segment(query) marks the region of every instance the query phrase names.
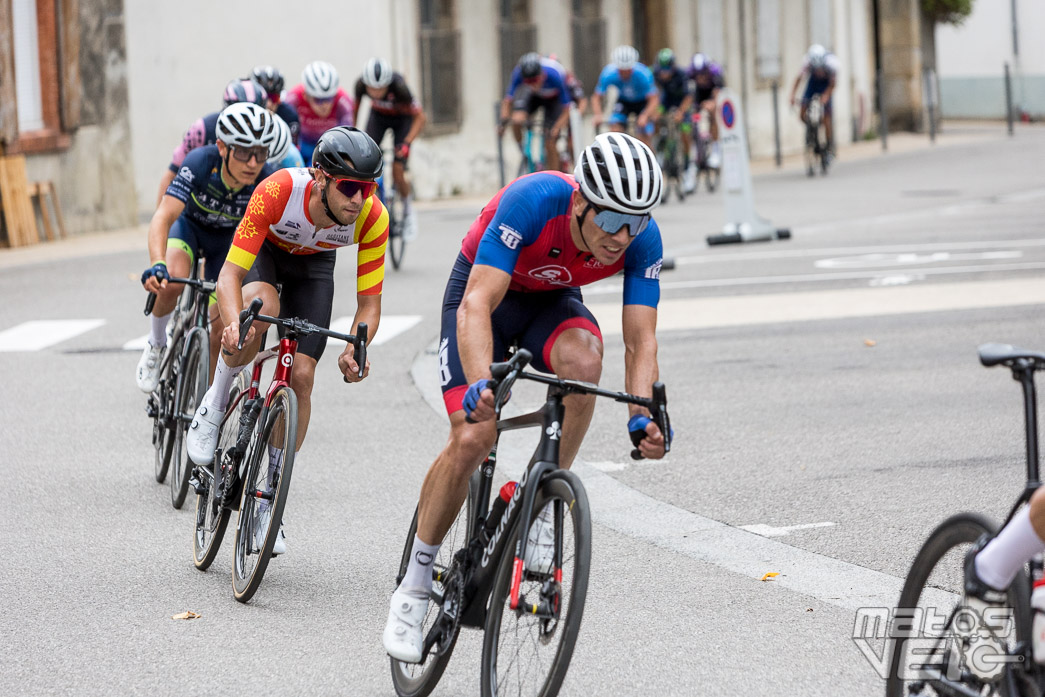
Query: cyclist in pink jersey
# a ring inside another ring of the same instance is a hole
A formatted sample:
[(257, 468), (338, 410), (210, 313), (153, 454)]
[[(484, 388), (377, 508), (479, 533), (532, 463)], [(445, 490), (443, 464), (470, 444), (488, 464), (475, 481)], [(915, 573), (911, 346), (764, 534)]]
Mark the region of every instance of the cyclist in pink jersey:
[(323, 61), (316, 61), (307, 65), (302, 74), (302, 82), (288, 91), (284, 101), (296, 109), (300, 118), (299, 149), (305, 162), (311, 161), (312, 152), (321, 135), (331, 128), (338, 126), (353, 126), (355, 110), (353, 100), (339, 85), (338, 73), (332, 65)]

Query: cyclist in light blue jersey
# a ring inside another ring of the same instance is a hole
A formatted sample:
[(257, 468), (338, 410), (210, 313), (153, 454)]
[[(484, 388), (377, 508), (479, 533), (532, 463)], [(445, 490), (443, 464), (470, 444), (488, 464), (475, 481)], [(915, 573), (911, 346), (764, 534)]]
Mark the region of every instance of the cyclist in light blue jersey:
[[(622, 45), (613, 50), (611, 63), (603, 68), (592, 96), (593, 120), (596, 130), (604, 121), (609, 120), (611, 131), (626, 132), (628, 119), (632, 114), (636, 114), (636, 136), (646, 144), (650, 145), (656, 111), (659, 104), (659, 96), (652, 72), (639, 62), (639, 52), (632, 46)], [(602, 106), (602, 97), (611, 85), (618, 89), (617, 101), (609, 119), (605, 117)]]

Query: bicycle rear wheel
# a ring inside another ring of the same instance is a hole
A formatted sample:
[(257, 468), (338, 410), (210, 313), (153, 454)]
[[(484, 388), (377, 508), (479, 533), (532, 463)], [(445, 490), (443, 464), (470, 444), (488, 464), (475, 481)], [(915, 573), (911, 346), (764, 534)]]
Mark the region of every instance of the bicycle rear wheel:
[(405, 249), (405, 241), (403, 235), (403, 227), (404, 215), (402, 199), (392, 186), (385, 201), (389, 216), (389, 236), (388, 243), (393, 269), (398, 270), (402, 262)]
[[(978, 539), (995, 531), (996, 525), (982, 515), (963, 513), (948, 518), (936, 528), (916, 555), (906, 579), (895, 611), (900, 625), (911, 625), (904, 638), (886, 639), (885, 649), (891, 656), (886, 684), (886, 697), (966, 694), (962, 690), (989, 695), (1017, 695), (1021, 693), (1015, 684), (1024, 678), (1023, 668), (1030, 656), (1019, 657), (1019, 662), (1009, 664), (1001, 681), (988, 686), (956, 664), (950, 652), (958, 640), (950, 633), (953, 619), (962, 608), (965, 554)], [(1010, 588), (1008, 602), (1013, 611), (1007, 647), (1011, 653), (1021, 641), (1025, 646), (1030, 637), (1029, 583), (1027, 573), (1020, 571)]]
[[(245, 456), (246, 466), (236, 530), (233, 564), (233, 587), (236, 600), (246, 603), (253, 597), (263, 578), (278, 534), (289, 489), (294, 458), (297, 432), (297, 399), (292, 389), (285, 386), (277, 389), (273, 397), (262, 429), (252, 440)], [(274, 462), (270, 454), (270, 447), (281, 451)]]
[(230, 392), (229, 403), (232, 407), (223, 422), (214, 459), (211, 465), (195, 467), (201, 480), (196, 499), (196, 526), (193, 541), (195, 567), (202, 571), (207, 569), (215, 559), (222, 542), (231, 514), (231, 510), (220, 505), (220, 494), (215, 485), (214, 473), (225, 455), (236, 444), (240, 426), (240, 419), (246, 398), (240, 398), (240, 394), (246, 391), (249, 385), (250, 370), (243, 370), (237, 376)]
[[(392, 679), (397, 694), (401, 697), (425, 697), (435, 688), (445, 669), (454, 648), (459, 630), (459, 624), (450, 637), (446, 637), (429, 652), (425, 660), (419, 664), (405, 663), (390, 657)], [(449, 568), (456, 552), (467, 546), (474, 525), (475, 511), (475, 498), (478, 487), (478, 473), (470, 479), (468, 496), (457, 517), (445, 536), (433, 566), (433, 575), (445, 579), (445, 573)], [(417, 511), (415, 510), (404, 548), (398, 575), (399, 580), (406, 573), (417, 528)], [(422, 633), (426, 638), (440, 617), (441, 606), (432, 601), (422, 625)], [(433, 584), (433, 595), (445, 599), (447, 589), (442, 581), (436, 579)]]
[[(163, 359), (164, 363), (157, 387), (150, 399), (154, 400), (155, 414), (153, 418), (152, 442), (154, 447), (154, 475), (157, 482), (162, 484), (166, 479), (174, 447), (173, 416), (175, 412), (176, 384), (176, 367), (183, 343), (180, 337), (168, 349)], [(171, 321), (178, 321), (176, 312)]]
[[(534, 503), (534, 526), (543, 524), (536, 516), (549, 502), (554, 505), (557, 538), (561, 534), (561, 568), (551, 574), (538, 574), (523, 570), (518, 610), (511, 610), (509, 601), (515, 557), (510, 543), (501, 558), (490, 599), (485, 629), (481, 671), (481, 694), (485, 697), (507, 694), (551, 697), (557, 694), (567, 672), (581, 624), (587, 590), (591, 547), (590, 509), (584, 488), (576, 475), (568, 471), (561, 471), (542, 482)], [(516, 522), (511, 541), (519, 534), (528, 534)], [(523, 610), (535, 604), (540, 606), (536, 615)]]
[(175, 404), (176, 408), (171, 420), (174, 437), (174, 446), (172, 454), (173, 469), (170, 478), (172, 506), (176, 509), (181, 509), (187, 494), (190, 476), (194, 465), (184, 450), (184, 440), (195, 411), (208, 387), (209, 377), (209, 340), (206, 332), (201, 329), (191, 331), (180, 365), (177, 383)]

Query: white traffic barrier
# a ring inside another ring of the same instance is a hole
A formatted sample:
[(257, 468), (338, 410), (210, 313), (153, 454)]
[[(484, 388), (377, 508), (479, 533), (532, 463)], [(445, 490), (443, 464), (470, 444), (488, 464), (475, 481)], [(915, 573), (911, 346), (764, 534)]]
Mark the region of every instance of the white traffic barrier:
[(786, 229), (777, 229), (769, 221), (759, 217), (755, 210), (745, 128), (739, 100), (731, 90), (724, 88), (719, 91), (716, 108), (716, 117), (719, 127), (719, 139), (722, 152), (721, 175), (726, 216), (726, 222), (720, 235), (708, 235), (707, 244), (712, 245), (790, 238), (790, 231)]

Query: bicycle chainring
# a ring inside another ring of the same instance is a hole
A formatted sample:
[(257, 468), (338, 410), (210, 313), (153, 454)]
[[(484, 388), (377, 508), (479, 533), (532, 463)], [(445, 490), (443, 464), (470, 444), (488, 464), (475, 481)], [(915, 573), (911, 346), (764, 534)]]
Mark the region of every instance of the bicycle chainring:
[(464, 579), (459, 566), (455, 565), (443, 585), (443, 604), (431, 631), (438, 631), (442, 634), (438, 644), (437, 654), (441, 656), (449, 649), (459, 629), (460, 618), (464, 605)]

